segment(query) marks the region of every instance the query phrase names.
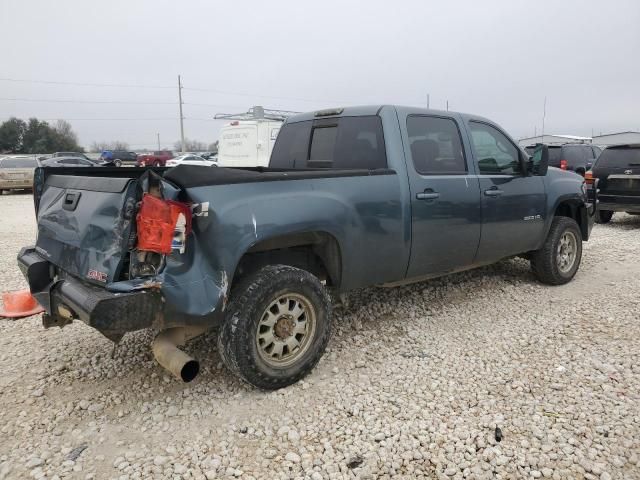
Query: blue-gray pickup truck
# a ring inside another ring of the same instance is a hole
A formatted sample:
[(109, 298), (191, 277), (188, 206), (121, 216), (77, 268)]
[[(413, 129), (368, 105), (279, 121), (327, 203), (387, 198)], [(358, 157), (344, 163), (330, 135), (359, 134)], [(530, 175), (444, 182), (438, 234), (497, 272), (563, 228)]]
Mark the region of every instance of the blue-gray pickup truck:
[(63, 326), (75, 320), (83, 321), (117, 343), (126, 332), (149, 328), (159, 331), (151, 347), (159, 363), (185, 382), (197, 376), (200, 364), (177, 347), (191, 338), (217, 327), (219, 352), (226, 366), (250, 384), (265, 389), (281, 388), (299, 380), (315, 366), (329, 341), (331, 329), (331, 299), (349, 290), (374, 285), (392, 286), (429, 279), (518, 256), (529, 258), (534, 275), (543, 283), (557, 286), (571, 280), (581, 264), (582, 242), (588, 239), (593, 221), (597, 191), (589, 198), (582, 176), (548, 166), (548, 152), (542, 144), (531, 158), (495, 123), (475, 115), (384, 105), (323, 110), (289, 117), (279, 133), (268, 168), (223, 168), (192, 166), (147, 169), (129, 168), (38, 169), (35, 174), (34, 198), (38, 227), (36, 245), (23, 248), (17, 259), (35, 298), (44, 307), (43, 326)]

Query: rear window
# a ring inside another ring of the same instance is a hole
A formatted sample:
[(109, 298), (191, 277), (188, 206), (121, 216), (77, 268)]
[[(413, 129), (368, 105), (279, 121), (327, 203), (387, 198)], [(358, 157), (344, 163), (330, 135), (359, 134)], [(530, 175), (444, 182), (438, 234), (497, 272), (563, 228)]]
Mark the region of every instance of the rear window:
[(381, 120), (376, 116), (360, 116), (300, 122), (284, 125), (279, 132), (270, 161), (270, 168), (301, 169), (305, 168), (360, 169), (378, 169), (387, 167), (387, 162)]
[(36, 159), (2, 159), (0, 162), (0, 168), (35, 168), (38, 166)]
[(631, 166), (640, 166), (640, 148), (605, 148), (598, 158), (596, 165), (597, 168), (604, 168), (608, 167), (613, 168), (625, 168)]
[(593, 158), (593, 152), (589, 146), (564, 146), (563, 149), (563, 158), (567, 160), (569, 164), (573, 164), (583, 162)]

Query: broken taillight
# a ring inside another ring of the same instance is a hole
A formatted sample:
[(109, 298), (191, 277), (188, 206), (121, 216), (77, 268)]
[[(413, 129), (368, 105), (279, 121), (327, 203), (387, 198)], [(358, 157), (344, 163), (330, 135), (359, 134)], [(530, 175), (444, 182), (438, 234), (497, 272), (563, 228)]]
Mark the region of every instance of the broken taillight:
[(174, 235), (181, 213), (184, 218), (184, 223), (180, 221), (180, 230), (184, 229), (184, 236), (188, 235), (191, 229), (191, 212), (188, 204), (158, 198), (145, 192), (136, 218), (137, 224), (137, 249), (141, 251), (147, 251), (165, 254), (171, 254)]
[(587, 185), (588, 184), (593, 184), (595, 180), (594, 181), (593, 173), (590, 169), (589, 171), (585, 172), (584, 178)]

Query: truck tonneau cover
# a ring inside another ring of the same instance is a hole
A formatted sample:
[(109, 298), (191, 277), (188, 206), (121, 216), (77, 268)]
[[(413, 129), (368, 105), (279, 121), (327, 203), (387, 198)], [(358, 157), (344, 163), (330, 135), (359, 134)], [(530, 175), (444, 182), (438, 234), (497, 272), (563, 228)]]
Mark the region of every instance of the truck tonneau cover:
[(353, 170), (307, 169), (286, 170), (282, 169), (271, 169), (262, 167), (254, 168), (235, 168), (213, 167), (206, 168), (201, 166), (187, 165), (180, 165), (166, 172), (163, 177), (181, 188), (257, 182), (291, 180), (301, 180), (315, 178), (329, 178), (359, 176), (386, 175), (394, 174), (395, 170), (385, 169), (370, 170), (362, 169)]

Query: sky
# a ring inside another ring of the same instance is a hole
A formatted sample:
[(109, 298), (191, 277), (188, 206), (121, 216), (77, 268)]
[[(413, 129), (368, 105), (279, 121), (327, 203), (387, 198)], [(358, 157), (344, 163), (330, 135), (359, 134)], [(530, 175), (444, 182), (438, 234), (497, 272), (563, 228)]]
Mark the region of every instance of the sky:
[(242, 113), (252, 106), (299, 111), (347, 105), (391, 103), (426, 107), (446, 109), (482, 115), (496, 121), (516, 139), (540, 133), (546, 96), (545, 133), (585, 135), (640, 129), (640, 0), (495, 1), (341, 0), (306, 1), (112, 0), (105, 2), (81, 0), (0, 0), (0, 119), (36, 117), (47, 120), (66, 119), (71, 123), (82, 145), (89, 146), (94, 141), (127, 141), (133, 150), (156, 149), (158, 133), (163, 148), (180, 139), (177, 76), (182, 75), (185, 137), (209, 143), (215, 141), (224, 122), (211, 119), (217, 113)]

